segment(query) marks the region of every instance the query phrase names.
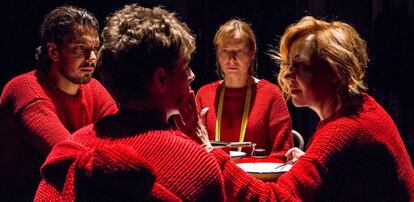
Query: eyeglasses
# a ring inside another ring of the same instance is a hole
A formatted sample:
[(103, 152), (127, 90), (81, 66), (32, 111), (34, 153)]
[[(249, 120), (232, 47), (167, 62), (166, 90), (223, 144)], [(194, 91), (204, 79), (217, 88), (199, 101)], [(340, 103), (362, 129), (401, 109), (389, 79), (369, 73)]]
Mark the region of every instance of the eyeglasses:
[(219, 47), (221, 48), (218, 48), (217, 53), (219, 57), (232, 57), (239, 58), (249, 56), (249, 55), (251, 52), (250, 50), (241, 48), (242, 49), (233, 49), (235, 50), (223, 48)]

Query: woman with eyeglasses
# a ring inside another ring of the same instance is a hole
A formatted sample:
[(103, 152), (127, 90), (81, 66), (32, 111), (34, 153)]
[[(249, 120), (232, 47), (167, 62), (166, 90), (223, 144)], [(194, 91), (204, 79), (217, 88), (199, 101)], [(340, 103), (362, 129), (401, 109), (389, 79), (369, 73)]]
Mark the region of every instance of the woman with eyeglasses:
[[(292, 147), (291, 122), (287, 106), (278, 87), (266, 80), (254, 77), (255, 72), (256, 40), (254, 33), (249, 24), (241, 20), (235, 19), (231, 19), (223, 24), (216, 33), (214, 38), (214, 42), (218, 64), (218, 73), (223, 79), (206, 85), (200, 88), (197, 94), (196, 99), (199, 109), (209, 108), (206, 118), (206, 125), (210, 140), (221, 141), (240, 142), (249, 141), (257, 144), (255, 148), (263, 148), (274, 157), (283, 159), (286, 151)], [(250, 148), (244, 148), (243, 151), (250, 153)]]

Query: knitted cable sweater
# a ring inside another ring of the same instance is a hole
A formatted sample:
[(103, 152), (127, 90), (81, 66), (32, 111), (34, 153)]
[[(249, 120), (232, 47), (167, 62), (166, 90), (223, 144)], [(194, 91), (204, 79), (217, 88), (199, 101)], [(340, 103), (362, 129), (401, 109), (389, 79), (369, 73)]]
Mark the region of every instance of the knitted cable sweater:
[[(117, 114), (108, 116), (99, 121), (95, 124), (90, 125), (79, 130), (69, 137), (65, 142), (75, 142), (88, 147), (92, 147), (113, 144), (123, 144), (131, 147), (152, 167), (156, 177), (156, 182), (184, 201), (220, 201), (224, 200), (224, 185), (222, 181), (221, 171), (214, 157), (208, 153), (196, 143), (178, 130), (172, 129), (169, 125), (158, 120), (154, 114), (150, 112), (126, 111), (121, 109)], [(56, 155), (53, 150), (50, 155)], [(45, 190), (45, 187), (39, 187), (39, 189)]]
[(348, 108), (320, 122), (316, 131), (312, 138), (305, 155), (296, 162), (290, 171), (281, 176), (276, 182), (265, 183), (247, 175), (232, 162), (228, 159), (227, 155), (217, 150), (212, 152), (216, 157), (223, 171), (226, 189), (226, 193), (242, 201), (372, 201), (414, 201), (414, 173), (412, 163), (403, 142), (393, 121), (381, 106), (370, 96), (362, 94), (361, 105)]
[(80, 85), (77, 95), (73, 96), (67, 94), (60, 90), (43, 72), (36, 70), (18, 76), (14, 78), (6, 84), (1, 95), (0, 102), (0, 146), (1, 150), (0, 155), (0, 194), (3, 199), (15, 201), (24, 200), (24, 201), (31, 200), (34, 195), (34, 192), (39, 182), (39, 170), (41, 164), (53, 145), (65, 139), (74, 131), (88, 124), (92, 123), (109, 114), (115, 113), (117, 109), (115, 102), (109, 94), (97, 80), (93, 79), (87, 84)]
[[(291, 131), (291, 121), (287, 106), (277, 86), (263, 79), (252, 85), (252, 97), (244, 141), (250, 141), (257, 144), (256, 148), (265, 148), (268, 153), (273, 152), (273, 156), (283, 159), (286, 151), (292, 147), (293, 143)], [(238, 89), (226, 88), (223, 105), (221, 128), (221, 141), (239, 141), (241, 125), (247, 88), (247, 87)], [(199, 109), (207, 107), (209, 108), (206, 119), (206, 126), (210, 140), (215, 140), (216, 120), (217, 109), (222, 85), (217, 81), (206, 85), (199, 89), (197, 93), (196, 99)], [(244, 148), (243, 151), (250, 152), (250, 148)]]

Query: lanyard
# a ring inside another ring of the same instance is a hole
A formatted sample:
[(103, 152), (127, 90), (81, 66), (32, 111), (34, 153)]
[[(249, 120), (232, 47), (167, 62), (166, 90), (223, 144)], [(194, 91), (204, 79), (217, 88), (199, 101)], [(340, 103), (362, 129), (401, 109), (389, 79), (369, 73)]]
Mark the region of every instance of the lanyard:
[[(244, 106), (243, 114), (240, 132), (240, 136), (239, 141), (243, 143), (245, 135), (248, 119), (248, 117), (251, 99), (252, 90), (250, 78), (248, 81), (247, 86), (248, 84), (247, 91)], [(220, 94), (217, 112), (216, 123), (216, 134), (215, 139), (216, 141), (220, 141), (221, 124), (223, 107), (225, 89), (224, 80), (223, 83)], [(242, 147), (238, 147), (238, 151), (241, 151)]]

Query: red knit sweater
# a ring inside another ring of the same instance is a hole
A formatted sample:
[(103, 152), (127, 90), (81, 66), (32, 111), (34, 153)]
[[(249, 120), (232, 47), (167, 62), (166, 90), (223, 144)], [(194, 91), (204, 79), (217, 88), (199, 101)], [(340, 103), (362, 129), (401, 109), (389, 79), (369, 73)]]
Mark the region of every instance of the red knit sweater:
[(17, 197), (20, 199), (31, 200), (34, 194), (34, 191), (39, 181), (39, 169), (41, 164), (53, 145), (65, 139), (74, 131), (88, 124), (92, 123), (109, 114), (115, 113), (117, 109), (115, 102), (109, 94), (97, 80), (93, 79), (87, 84), (81, 85), (77, 95), (73, 96), (66, 94), (54, 85), (46, 76), (43, 72), (35, 70), (18, 76), (14, 78), (6, 84), (1, 95), (0, 102), (0, 147), (2, 151), (0, 153), (0, 180), (0, 195), (6, 195), (3, 197)]
[(39, 186), (34, 201), (39, 202), (49, 201), (58, 202), (85, 201), (166, 201), (170, 202), (183, 201), (163, 186), (155, 181), (156, 177), (152, 166), (143, 159), (131, 147), (121, 144), (106, 144), (101, 147), (95, 145), (92, 149), (70, 141), (65, 141), (55, 145), (46, 160), (41, 169), (41, 174), (43, 179)]
[[(285, 152), (293, 146), (291, 131), (291, 121), (286, 103), (282, 97), (281, 93), (277, 86), (263, 79), (252, 86), (252, 97), (249, 116), (244, 141), (250, 141), (256, 143), (258, 148), (265, 148), (269, 154), (272, 150), (277, 158), (284, 158)], [(221, 129), (221, 141), (239, 141), (241, 125), (247, 88), (247, 87), (239, 89), (226, 88), (223, 106)], [(217, 108), (221, 89), (220, 80), (206, 85), (199, 89), (197, 93), (196, 99), (199, 109), (206, 107), (210, 108), (207, 114), (206, 126), (211, 140), (215, 139), (216, 120)], [(244, 151), (250, 152), (250, 149), (245, 148)]]
[[(75, 142), (92, 148), (98, 145), (119, 144), (127, 145), (136, 150), (139, 156), (146, 161), (147, 164), (152, 165), (156, 178), (156, 182), (164, 187), (184, 201), (220, 201), (224, 200), (224, 185), (222, 181), (221, 171), (214, 157), (210, 155), (201, 147), (191, 140), (184, 134), (177, 130), (171, 129), (169, 125), (158, 120), (149, 112), (141, 113), (143, 112), (122, 111), (122, 109), (117, 114), (106, 117), (94, 124), (83, 128), (75, 133), (66, 140), (69, 142)], [(54, 149), (50, 155), (57, 155)], [(48, 191), (43, 187), (39, 187), (40, 190)], [(43, 194), (43, 198), (49, 198)], [(66, 178), (63, 174), (61, 177)]]
[[(172, 130), (165, 124), (151, 118), (151, 113), (141, 114), (134, 112), (128, 113), (120, 112), (116, 115), (108, 116), (97, 123), (86, 127), (77, 132), (67, 140), (91, 147), (118, 143), (128, 145), (137, 151), (147, 164), (152, 165), (157, 178), (157, 182), (184, 201), (219, 201), (237, 199), (241, 201), (412, 201), (414, 197), (414, 173), (411, 161), (395, 126), (385, 111), (369, 96), (363, 93), (363, 104), (354, 111), (338, 114), (321, 122), (305, 155), (298, 160), (291, 170), (280, 177), (277, 182), (263, 182), (244, 172), (232, 162), (224, 151), (217, 149), (208, 154), (178, 131)], [(47, 193), (46, 183), (43, 179), (39, 189)], [(57, 154), (52, 151), (51, 155), (59, 159)], [(52, 186), (53, 190), (57, 188), (57, 184)], [(58, 175), (64, 179), (66, 175)]]
[(276, 183), (264, 183), (247, 175), (228, 159), (226, 155), (219, 151), (213, 152), (222, 168), (226, 187), (226, 192), (243, 201), (272, 201), (276, 200), (283, 201), (414, 201), (414, 173), (411, 160), (395, 125), (383, 108), (370, 96), (363, 94), (362, 99), (362, 105), (349, 108), (319, 123), (317, 130), (308, 146), (306, 153), (294, 165), (291, 170), (280, 177)]

